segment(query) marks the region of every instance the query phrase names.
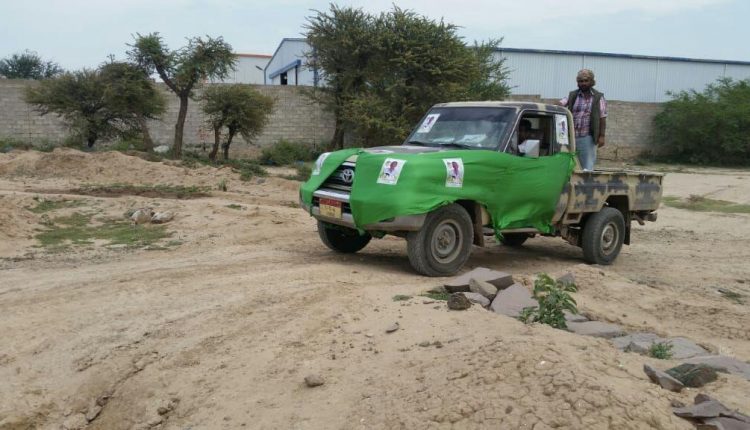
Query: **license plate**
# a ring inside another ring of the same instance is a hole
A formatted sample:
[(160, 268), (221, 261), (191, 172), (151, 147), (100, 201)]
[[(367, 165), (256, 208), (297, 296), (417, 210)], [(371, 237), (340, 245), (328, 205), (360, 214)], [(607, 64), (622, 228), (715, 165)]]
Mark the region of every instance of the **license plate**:
[(331, 199), (321, 198), (319, 202), (320, 212), (322, 216), (333, 218), (342, 218), (342, 202), (335, 200)]

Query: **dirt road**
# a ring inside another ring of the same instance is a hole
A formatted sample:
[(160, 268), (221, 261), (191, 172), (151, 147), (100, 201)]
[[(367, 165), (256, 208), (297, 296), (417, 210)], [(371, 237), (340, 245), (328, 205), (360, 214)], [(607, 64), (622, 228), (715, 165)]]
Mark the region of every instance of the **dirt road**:
[[(750, 382), (728, 374), (702, 389), (671, 393), (649, 382), (642, 369), (645, 362), (663, 369), (681, 363), (619, 352), (606, 340), (579, 336), (542, 325), (527, 325), (476, 307), (460, 313), (419, 295), (443, 280), (418, 276), (409, 267), (403, 239), (375, 240), (357, 255), (343, 256), (327, 250), (318, 239), (314, 221), (296, 206), (299, 182), (279, 177), (290, 172), (275, 169), (269, 177), (242, 182), (228, 169), (188, 169), (177, 164), (152, 163), (118, 153), (84, 153), (60, 149), (52, 153), (13, 152), (0, 157), (0, 429), (57, 428), (118, 429), (143, 428), (188, 429), (386, 429), (547, 428), (690, 429), (693, 425), (671, 414), (671, 399), (689, 403), (700, 390), (731, 406), (750, 413)], [(536, 273), (574, 273), (580, 290), (575, 296), (583, 313), (595, 319), (617, 323), (631, 331), (651, 331), (666, 336), (687, 336), (712, 351), (750, 361), (750, 214), (722, 214), (661, 207), (658, 221), (639, 228), (612, 267), (584, 266), (580, 250), (558, 239), (534, 238), (519, 250), (499, 246), (475, 250), (468, 266), (507, 271), (530, 286)], [(65, 248), (40, 247), (35, 236), (56, 218), (86, 212), (97, 220), (120, 220), (125, 212), (144, 205), (175, 212), (175, 219), (165, 225), (171, 236), (147, 247), (110, 246), (103, 240)], [(684, 197), (696, 194), (750, 205), (750, 172), (714, 169), (668, 174), (664, 195)], [(211, 188), (209, 197), (178, 199), (129, 195), (106, 197), (80, 194), (86, 184), (168, 184)], [(30, 211), (43, 201), (75, 201), (46, 213)], [(308, 389), (303, 379), (313, 373), (325, 379), (322, 386)], [(735, 302), (718, 293), (719, 288), (735, 291), (745, 298)], [(388, 335), (384, 330), (396, 321), (401, 329)], [(410, 300), (394, 301), (394, 295), (411, 295)], [(216, 190), (223, 179), (229, 191)]]

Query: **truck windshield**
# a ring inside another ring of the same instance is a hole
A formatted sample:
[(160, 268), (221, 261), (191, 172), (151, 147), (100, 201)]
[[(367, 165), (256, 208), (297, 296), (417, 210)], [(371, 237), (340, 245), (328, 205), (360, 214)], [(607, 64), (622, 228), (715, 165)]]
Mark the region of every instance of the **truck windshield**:
[(411, 134), (404, 144), (411, 145), (421, 145), (434, 147), (443, 146), (448, 146), (471, 149), (494, 149), (499, 145), (514, 116), (514, 110), (509, 108), (495, 107), (441, 107), (431, 109)]

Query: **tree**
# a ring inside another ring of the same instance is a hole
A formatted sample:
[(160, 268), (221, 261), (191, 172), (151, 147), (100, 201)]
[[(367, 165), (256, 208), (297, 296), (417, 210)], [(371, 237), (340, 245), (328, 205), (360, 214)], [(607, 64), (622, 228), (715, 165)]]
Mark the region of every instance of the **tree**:
[(106, 86), (104, 97), (107, 102), (107, 107), (114, 112), (122, 113), (122, 120), (126, 122), (134, 121), (143, 136), (144, 150), (148, 152), (153, 152), (153, 143), (148, 130), (147, 119), (158, 119), (166, 109), (166, 100), (149, 78), (146, 71), (128, 63), (113, 61), (102, 66), (100, 70), (101, 77), (104, 81)]
[(41, 81), (38, 86), (27, 87), (25, 98), (26, 102), (35, 106), (42, 115), (53, 113), (60, 115), (67, 124), (77, 135), (86, 140), (88, 147), (92, 147), (97, 140), (115, 137), (128, 137), (135, 131), (144, 132), (144, 141), (148, 134), (145, 124), (145, 118), (154, 119), (165, 110), (165, 101), (143, 71), (129, 64), (112, 62), (96, 70), (83, 70), (64, 74), (58, 77)]
[(159, 33), (152, 33), (144, 36), (138, 34), (128, 54), (131, 60), (150, 73), (156, 72), (164, 82), (177, 96), (180, 102), (173, 147), (173, 153), (175, 157), (181, 157), (182, 149), (184, 124), (186, 119), (189, 99), (193, 97), (195, 88), (207, 79), (221, 79), (226, 78), (236, 62), (231, 46), (220, 37), (215, 39), (207, 36), (205, 41), (199, 37), (188, 39), (188, 45), (176, 51), (170, 51), (164, 43)]
[(22, 53), (16, 53), (7, 58), (0, 60), (0, 75), (10, 79), (33, 79), (38, 80), (50, 78), (62, 74), (63, 70), (59, 65), (51, 61), (44, 61), (35, 51), (26, 50)]
[(465, 45), (456, 33), (457, 27), (442, 21), (437, 22), (395, 6), (392, 10), (375, 17), (358, 10), (331, 5), (329, 12), (317, 12), (316, 16), (308, 18), (307, 38), (312, 48), (309, 60), (322, 71), (324, 86), (313, 96), (335, 115), (337, 127), (333, 145), (339, 148), (343, 146), (343, 135), (345, 131), (366, 146), (373, 144), (393, 144), (402, 141), (426, 110), (434, 104), (448, 101), (502, 99), (508, 95), (507, 72), (502, 61), (495, 58), (494, 51), (501, 41), (493, 40), (470, 47)]
[[(269, 116), (273, 109), (274, 103), (273, 99), (258, 92), (248, 85), (238, 84), (229, 85), (217, 84), (206, 89), (202, 97), (204, 113), (208, 116), (208, 123), (214, 131), (214, 144), (209, 156), (210, 160), (215, 160), (220, 144), (223, 150), (223, 159), (228, 160), (229, 148), (235, 135), (240, 134), (248, 142), (260, 133), (268, 122)], [(226, 128), (226, 140), (221, 145), (222, 132)]]
[(729, 78), (720, 78), (714, 83), (707, 85), (703, 93), (694, 90), (669, 93), (673, 98), (664, 104), (664, 110), (655, 116), (654, 121), (655, 128), (654, 145), (655, 151), (669, 160), (700, 164), (750, 165), (750, 80), (733, 81)]

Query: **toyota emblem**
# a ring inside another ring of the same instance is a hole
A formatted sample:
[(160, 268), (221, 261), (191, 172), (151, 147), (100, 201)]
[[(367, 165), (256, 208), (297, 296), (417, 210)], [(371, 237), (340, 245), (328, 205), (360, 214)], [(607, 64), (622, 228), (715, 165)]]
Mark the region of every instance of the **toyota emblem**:
[(343, 169), (340, 175), (342, 181), (347, 184), (352, 184), (353, 182), (354, 173), (353, 169), (348, 168), (344, 169)]

